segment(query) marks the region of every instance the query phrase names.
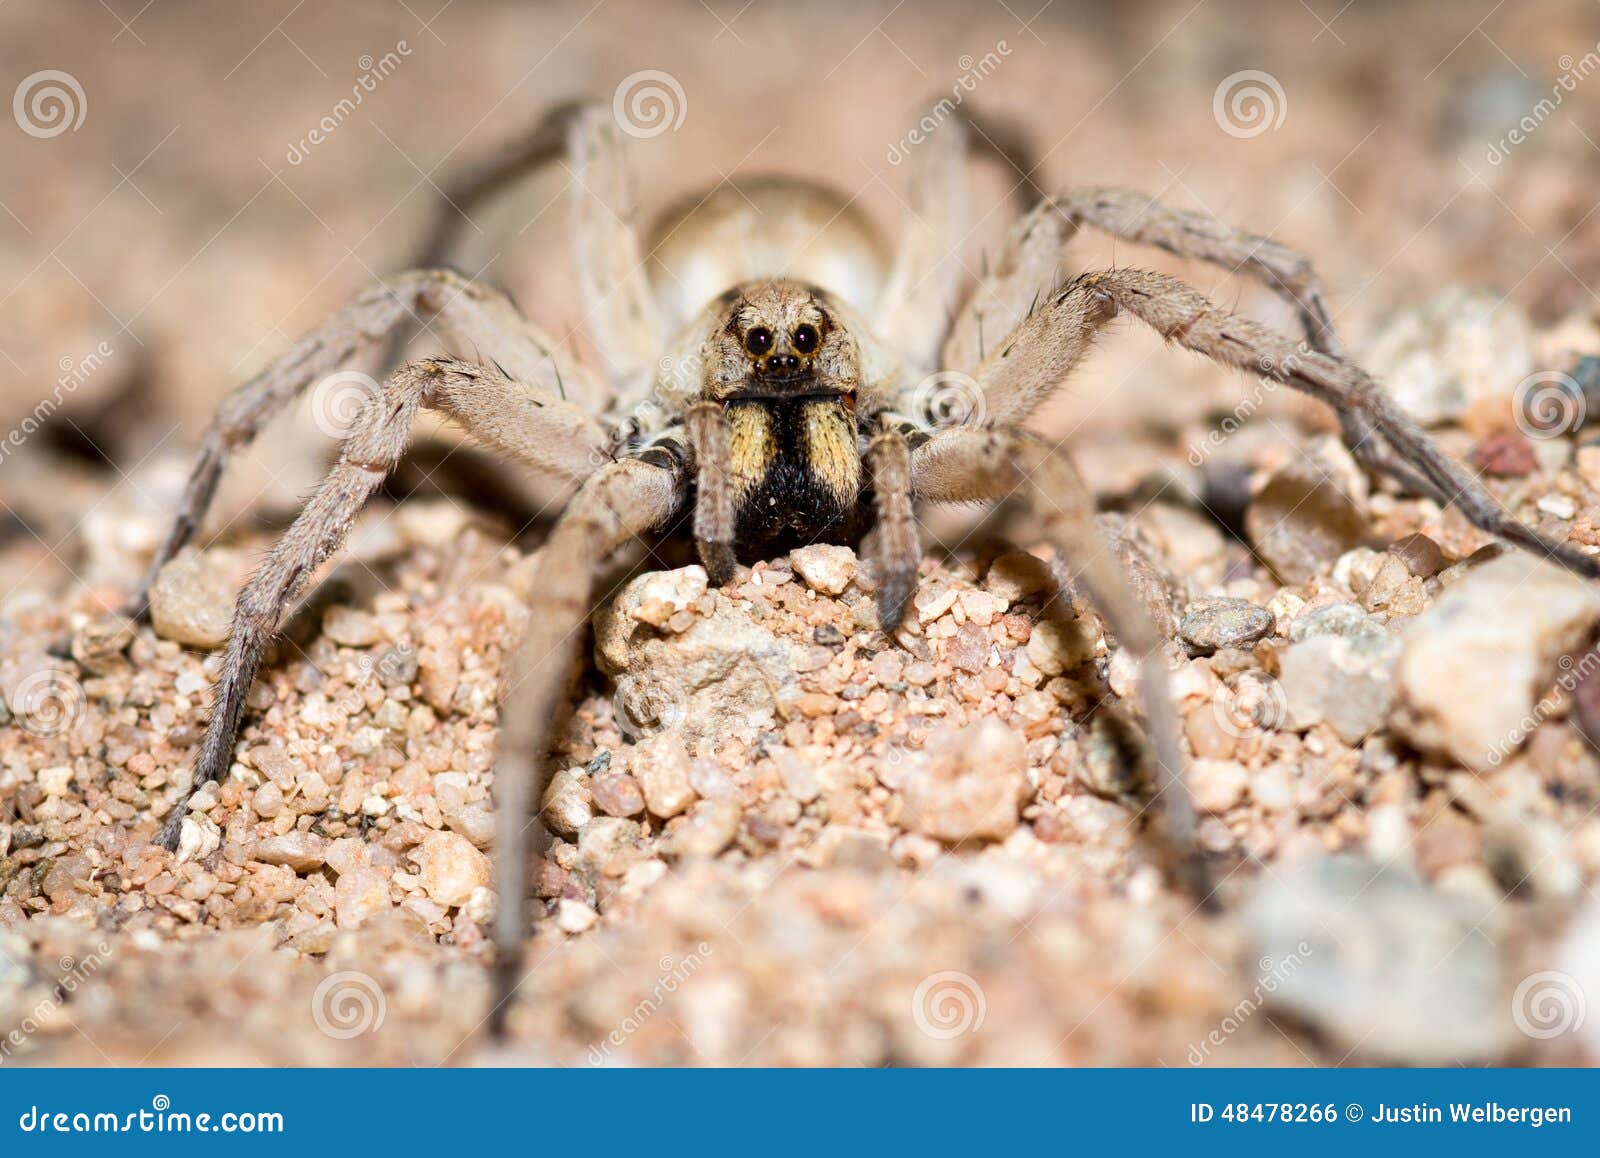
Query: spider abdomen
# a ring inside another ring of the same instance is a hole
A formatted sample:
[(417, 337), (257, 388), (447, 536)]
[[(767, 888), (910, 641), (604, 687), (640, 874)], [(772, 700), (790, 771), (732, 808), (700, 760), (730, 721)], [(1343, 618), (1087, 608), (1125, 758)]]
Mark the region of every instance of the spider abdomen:
[(777, 400), (742, 400), (728, 403), (731, 461), (736, 509), (736, 537), (741, 554), (759, 555), (776, 547), (819, 541), (848, 541), (857, 535), (862, 482), (855, 421), (851, 406), (843, 399), (800, 398)]

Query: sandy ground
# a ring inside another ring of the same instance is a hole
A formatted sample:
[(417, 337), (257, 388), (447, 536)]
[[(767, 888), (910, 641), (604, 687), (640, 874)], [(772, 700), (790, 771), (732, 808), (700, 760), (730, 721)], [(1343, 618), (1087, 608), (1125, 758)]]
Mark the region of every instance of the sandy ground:
[[(0, 550), (0, 1062), (1058, 1064), (1573, 1063), (1600, 1048), (1584, 1010), (1600, 979), (1600, 820), (1592, 644), (1600, 601), (1584, 587), (1495, 551), (1456, 514), (1365, 480), (1334, 441), (1328, 414), (1128, 335), (1112, 340), (1038, 423), (1074, 448), (1169, 639), (1168, 660), (1225, 911), (1207, 916), (1165, 885), (1137, 750), (1137, 675), (1081, 598), (1051, 598), (1048, 549), (932, 518), (951, 546), (928, 555), (912, 629), (892, 641), (876, 628), (870, 568), (831, 552), (770, 560), (718, 592), (676, 557), (620, 560), (574, 693), (547, 814), (562, 836), (537, 884), (545, 909), (505, 1051), (485, 1047), (490, 792), (499, 663), (525, 617), (542, 526), (433, 465), (469, 457), (447, 442), (369, 515), (258, 681), (231, 777), (201, 800), (176, 857), (149, 843), (188, 773), (234, 588), (327, 460), (314, 413), (286, 416), (231, 473), (200, 554), (171, 575), (155, 629), (108, 620), (164, 528), (200, 428), (222, 394), (403, 255), (430, 208), (430, 182), (514, 131), (548, 102), (662, 68), (685, 92), (682, 125), (638, 145), (641, 199), (652, 210), (737, 168), (822, 174), (887, 226), (902, 195), (889, 153), (918, 101), (952, 90), (975, 57), (1006, 51), (970, 99), (1032, 127), (1044, 185), (1128, 182), (1315, 252), (1346, 341), (1517, 515), (1555, 537), (1600, 547), (1600, 448), (1587, 446), (1596, 320), (1591, 85), (1586, 5), (1400, 7), (1390, 19), (1282, 5), (1047, 7), (1037, 18), (996, 5), (810, 6), (799, 33), (786, 6), (447, 4), (261, 5), (242, 18), (167, 0), (76, 11), (14, 1), (0, 10), (6, 80), (59, 68), (82, 87), (83, 124), (56, 135), (18, 130), (0, 188), (0, 427), (19, 431), (0, 462), (8, 534)], [(582, 351), (555, 175), (482, 224), (472, 262)], [(1275, 300), (1220, 271), (1152, 257), (1228, 303), (1289, 325)], [(321, 143), (293, 152), (369, 67), (404, 41), (406, 55)], [(1227, 77), (1266, 72), (1269, 128), (1215, 105)], [(975, 272), (1004, 229), (1005, 185), (988, 179), (968, 259)], [(1088, 241), (1081, 263), (1146, 261), (1133, 247)], [(42, 431), (27, 424), (44, 397), (58, 398)]]

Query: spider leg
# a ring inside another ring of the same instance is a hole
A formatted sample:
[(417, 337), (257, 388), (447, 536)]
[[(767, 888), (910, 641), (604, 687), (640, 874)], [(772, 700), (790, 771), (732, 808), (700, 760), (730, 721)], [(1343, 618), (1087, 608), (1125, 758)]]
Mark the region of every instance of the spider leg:
[(913, 508), (911, 454), (906, 428), (887, 418), (868, 444), (866, 458), (876, 507), (875, 556), (878, 584), (877, 602), (880, 626), (885, 633), (892, 635), (902, 622), (916, 586), (921, 549)]
[(723, 404), (716, 402), (701, 402), (690, 407), (686, 416), (686, 429), (690, 453), (695, 465), (696, 495), (693, 532), (698, 553), (712, 586), (722, 586), (733, 578), (736, 567), (735, 546), (735, 521), (729, 424)]
[(627, 161), (626, 140), (611, 109), (587, 105), (573, 122), (568, 141), (568, 162), (572, 177), (571, 202), (575, 259), (586, 324), (607, 375), (617, 390), (647, 388), (657, 359), (669, 336), (648, 282), (645, 257), (637, 225), (637, 211), (633, 179)]
[[(465, 228), (475, 216), (531, 173), (553, 161), (564, 160), (570, 176), (571, 235), (586, 330), (592, 336), (608, 379), (615, 390), (645, 379), (666, 338), (648, 282), (642, 245), (637, 230), (633, 184), (626, 160), (626, 141), (610, 108), (583, 102), (570, 102), (551, 109), (530, 131), (461, 171), (447, 183), (436, 208), (433, 223), (412, 264), (430, 267), (459, 265)], [(398, 361), (413, 331), (398, 329), (388, 347), (388, 365)], [(602, 398), (582, 400), (596, 410)]]
[(463, 224), (470, 219), (472, 210), (482, 207), (527, 174), (560, 155), (567, 142), (570, 124), (583, 107), (581, 102), (566, 102), (553, 107), (519, 137), (504, 143), (497, 151), (461, 168), (448, 177), (439, 197), (430, 226), (414, 255), (414, 267), (450, 266), (460, 248)]
[(957, 300), (963, 274), (959, 253), (970, 225), (970, 193), (966, 163), (969, 129), (965, 118), (951, 116), (909, 151), (907, 187), (909, 201), (896, 240), (895, 255), (878, 313), (882, 321), (875, 329), (896, 345), (918, 377), (936, 368), (940, 344)]
[(547, 837), (538, 812), (545, 782), (544, 771), (550, 730), (586, 620), (593, 607), (596, 570), (607, 555), (634, 536), (668, 522), (683, 502), (686, 477), (680, 456), (660, 443), (637, 457), (614, 462), (592, 476), (571, 501), (543, 549), (534, 583), (540, 603), (506, 668), (501, 699), (499, 747), (495, 770), (497, 909), (494, 927), (496, 954), (494, 1003), (489, 1014), (491, 1033), (502, 1038), (514, 993), (521, 980), (522, 941), (527, 931), (528, 873), (531, 853), (542, 851)]
[(238, 598), (209, 724), (196, 762), (191, 789), (170, 812), (158, 838), (168, 848), (175, 847), (190, 796), (204, 784), (218, 779), (229, 769), (246, 699), (266, 646), (288, 608), (318, 568), (341, 546), (355, 517), (404, 454), (417, 410), (428, 405), (449, 415), (490, 446), (529, 464), (554, 461), (554, 469), (591, 474), (589, 459), (573, 453), (575, 425), (592, 423), (572, 407), (542, 404), (526, 388), (489, 368), (448, 360), (430, 360), (410, 364), (391, 376), (380, 393), (367, 401), (328, 476), (251, 577)]
[[(519, 381), (531, 384), (529, 396), (545, 406), (562, 407), (562, 395), (599, 393), (583, 369), (570, 361), (564, 370), (557, 368), (554, 342), (525, 320), (503, 294), (446, 270), (416, 269), (363, 291), (326, 322), (309, 332), (269, 367), (234, 390), (219, 407), (204, 436), (171, 529), (149, 565), (130, 604), (130, 614), (140, 619), (148, 612), (148, 593), (163, 566), (193, 538), (203, 521), (231, 453), (250, 443), (263, 426), (320, 378), (330, 374), (362, 351), (371, 350), (414, 312), (436, 319), (443, 340), (454, 348), (493, 360)], [(571, 420), (575, 437), (563, 468), (569, 474), (608, 442), (597, 422)]]
[(993, 383), (1003, 411), (1006, 396), (1021, 396), (1015, 362), (1058, 383), (1088, 345), (1089, 338), (1123, 308), (1170, 341), (1219, 362), (1298, 389), (1343, 413), (1354, 413), (1384, 439), (1431, 486), (1453, 503), (1479, 529), (1543, 556), (1586, 578), (1600, 578), (1600, 558), (1547, 539), (1509, 514), (1471, 472), (1449, 457), (1368, 373), (1352, 362), (1304, 346), (1263, 324), (1221, 308), (1193, 288), (1165, 274), (1145, 270), (1123, 269), (1081, 275), (1053, 293), (979, 369), (978, 379), (986, 388)]
[[(1093, 227), (1120, 239), (1153, 246), (1180, 257), (1199, 260), (1255, 278), (1286, 301), (1299, 315), (1310, 348), (1336, 358), (1345, 358), (1345, 348), (1334, 327), (1317, 274), (1309, 256), (1265, 237), (1235, 228), (1210, 215), (1171, 207), (1142, 192), (1114, 187), (1086, 187), (1043, 200), (1015, 224), (992, 274), (981, 282), (955, 320), (942, 352), (946, 368), (968, 371), (983, 361), (985, 334), (991, 341), (1027, 317), (1042, 287), (1057, 283), (1060, 256), (1082, 226)], [(1341, 409), (1339, 417), (1343, 439), (1355, 457), (1371, 469), (1391, 475), (1407, 489), (1446, 502), (1446, 498), (1383, 439), (1366, 415)]]
[(1139, 658), (1141, 699), (1156, 772), (1156, 791), (1179, 880), (1202, 905), (1216, 903), (1211, 872), (1197, 843), (1195, 810), (1182, 772), (1185, 766), (1160, 637), (1111, 548), (1094, 523), (1094, 499), (1070, 460), (1037, 435), (1012, 427), (957, 427), (937, 433), (911, 455), (912, 485), (917, 497), (940, 502), (990, 501), (1016, 496), (1037, 521), (1107, 623), (1114, 638)]

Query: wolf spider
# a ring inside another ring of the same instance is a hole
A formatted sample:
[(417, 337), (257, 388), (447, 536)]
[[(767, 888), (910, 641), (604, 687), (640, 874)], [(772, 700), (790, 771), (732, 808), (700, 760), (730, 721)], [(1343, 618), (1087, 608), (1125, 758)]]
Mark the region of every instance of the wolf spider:
[[(1094, 522), (1095, 502), (1066, 454), (1022, 425), (1076, 367), (1101, 329), (1125, 313), (1180, 347), (1304, 392), (1334, 408), (1355, 457), (1418, 492), (1456, 504), (1477, 527), (1594, 578), (1600, 563), (1518, 523), (1342, 352), (1309, 259), (1275, 242), (1119, 188), (1082, 188), (1043, 198), (1012, 227), (995, 264), (963, 298), (958, 249), (966, 237), (969, 154), (982, 134), (969, 117), (947, 119), (910, 157), (910, 212), (888, 263), (869, 225), (834, 194), (805, 182), (774, 179), (718, 188), (670, 217), (648, 252), (634, 228), (621, 134), (608, 109), (573, 104), (553, 111), (524, 141), (457, 180), (424, 255), (428, 267), (449, 260), (456, 212), (493, 196), (522, 173), (559, 156), (569, 165), (578, 286), (598, 366), (576, 364), (496, 290), (442, 268), (416, 268), (365, 290), (222, 404), (205, 436), (173, 529), (152, 561), (135, 606), (142, 614), (151, 581), (200, 526), (227, 458), (314, 381), (417, 325), (435, 326), (451, 349), (476, 351), (474, 360), (440, 356), (404, 364), (365, 405), (328, 476), (241, 591), (191, 791), (227, 772), (253, 677), (284, 613), (405, 453), (418, 410), (440, 410), (496, 453), (577, 487), (542, 549), (535, 585), (540, 603), (504, 673), (497, 772), (495, 1032), (503, 1031), (526, 933), (530, 849), (546, 843), (537, 808), (550, 734), (605, 558), (629, 540), (692, 516), (692, 535), (712, 583), (729, 581), (738, 560), (817, 540), (853, 541), (870, 527), (880, 626), (892, 636), (913, 593), (920, 553), (913, 503), (1017, 500), (1058, 553), (1062, 573), (1098, 607), (1115, 639), (1140, 659), (1142, 701), (1167, 843), (1179, 879), (1203, 902), (1213, 890), (1196, 836), (1160, 637)], [(1304, 342), (1231, 312), (1167, 274), (1122, 267), (1053, 280), (1067, 245), (1083, 226), (1255, 276), (1293, 305), (1307, 332)], [(974, 385), (966, 420), (952, 423), (926, 385), (952, 376)], [(176, 802), (161, 833), (174, 846), (188, 799)], [(647, 251), (667, 273), (653, 285), (644, 268)]]

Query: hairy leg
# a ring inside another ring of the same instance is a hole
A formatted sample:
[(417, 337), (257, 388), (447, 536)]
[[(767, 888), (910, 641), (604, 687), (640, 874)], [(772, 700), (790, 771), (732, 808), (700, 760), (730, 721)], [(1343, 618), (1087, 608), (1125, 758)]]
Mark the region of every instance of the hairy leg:
[(695, 469), (696, 497), (693, 532), (698, 552), (712, 585), (721, 586), (732, 579), (736, 568), (735, 545), (735, 522), (729, 424), (723, 404), (716, 402), (701, 402), (690, 407), (686, 416), (686, 431), (690, 453)]
[[(1200, 260), (1256, 279), (1285, 300), (1299, 316), (1310, 349), (1341, 359), (1346, 353), (1327, 308), (1322, 287), (1309, 256), (1265, 237), (1235, 228), (1208, 214), (1173, 208), (1144, 193), (1110, 186), (1075, 189), (1043, 201), (1015, 225), (994, 271), (979, 286), (957, 318), (943, 351), (945, 367), (967, 371), (981, 363), (988, 351), (983, 348), (985, 333), (990, 341), (1006, 333), (1030, 313), (1039, 294), (1059, 281), (1058, 266), (1065, 248), (1084, 225), (1121, 239), (1153, 246), (1180, 257)], [(1339, 413), (1343, 438), (1359, 462), (1390, 475), (1407, 488), (1443, 500), (1434, 487), (1389, 446), (1364, 414), (1344, 410)]]
[(542, 851), (547, 837), (538, 813), (545, 783), (544, 770), (551, 723), (567, 685), (571, 663), (593, 605), (595, 576), (600, 563), (621, 544), (670, 520), (682, 502), (685, 477), (680, 459), (665, 450), (653, 449), (606, 467), (586, 482), (566, 510), (543, 549), (534, 583), (539, 598), (525, 635), (509, 661), (502, 683), (499, 746), (495, 769), (497, 910), (494, 928), (496, 959), (494, 1003), (489, 1016), (492, 1034), (503, 1037), (514, 993), (521, 979), (521, 944), (527, 931), (528, 874), (531, 854)]
[(223, 776), (229, 767), (246, 700), (266, 646), (292, 602), (317, 570), (342, 544), (356, 515), (381, 485), (409, 444), (411, 426), (419, 408), (430, 405), (449, 415), (490, 446), (527, 463), (544, 463), (549, 455), (574, 477), (591, 473), (588, 458), (573, 454), (574, 422), (588, 422), (566, 406), (545, 407), (530, 399), (521, 385), (488, 368), (449, 360), (431, 360), (411, 364), (394, 374), (362, 410), (329, 475), (252, 576), (239, 597), (213, 701), (212, 716), (197, 759), (190, 791), (168, 816), (159, 839), (174, 848), (189, 798), (198, 788)]
[(451, 174), (442, 187), (431, 224), (410, 264), (417, 267), (451, 266), (461, 245), (462, 229), (474, 210), (484, 206), (530, 172), (558, 157), (566, 146), (571, 124), (584, 106), (579, 102), (568, 102), (553, 107), (520, 136), (504, 143), (500, 148)]
[[(635, 382), (649, 371), (665, 339), (655, 303), (651, 296), (635, 220), (636, 210), (624, 139), (610, 108), (572, 101), (550, 110), (530, 131), (458, 173), (444, 186), (431, 227), (412, 264), (434, 267), (458, 265), (465, 225), (522, 179), (553, 161), (564, 160), (570, 175), (571, 236), (586, 330), (591, 335), (613, 390)], [(396, 332), (388, 350), (389, 364), (398, 360), (415, 331), (409, 324)], [(597, 413), (605, 399), (598, 395), (573, 398)]]
[(1095, 526), (1093, 498), (1069, 460), (1038, 436), (1013, 428), (960, 427), (937, 433), (911, 456), (913, 490), (919, 498), (942, 502), (992, 501), (1016, 496), (1035, 519), (1106, 622), (1114, 638), (1139, 658), (1141, 699), (1156, 772), (1156, 790), (1178, 877), (1200, 903), (1213, 903), (1211, 874), (1197, 844), (1195, 812), (1183, 775), (1184, 761), (1160, 637), (1108, 544)]
[(418, 269), (363, 291), (328, 321), (309, 332), (272, 365), (234, 390), (219, 408), (204, 436), (171, 530), (153, 557), (129, 608), (139, 618), (148, 611), (148, 593), (162, 567), (194, 537), (204, 519), (231, 453), (249, 444), (266, 423), (301, 395), (313, 382), (333, 372), (361, 352), (375, 348), (399, 323), (415, 314), (436, 317), (447, 342), (496, 363), (524, 384), (531, 404), (570, 411), (572, 425), (586, 447), (608, 445), (598, 425), (561, 400), (564, 385), (584, 389), (590, 379), (571, 361), (564, 370), (557, 367), (554, 343), (524, 319), (502, 294), (447, 271)]
[(875, 556), (878, 584), (877, 603), (881, 630), (892, 635), (902, 622), (915, 589), (921, 549), (912, 503), (911, 453), (906, 431), (900, 425), (887, 421), (869, 442), (866, 457), (876, 507)]
[(1448, 456), (1365, 370), (1350, 362), (1304, 346), (1263, 324), (1221, 308), (1193, 288), (1164, 274), (1132, 268), (1081, 275), (1054, 292), (1013, 334), (1004, 350), (990, 356), (979, 370), (978, 379), (999, 401), (990, 405), (990, 416), (1007, 409), (1007, 397), (1031, 397), (1024, 374), (1059, 383), (1088, 346), (1092, 334), (1123, 309), (1169, 340), (1216, 361), (1301, 390), (1343, 414), (1352, 412), (1378, 433), (1408, 465), (1480, 529), (1554, 561), (1583, 578), (1600, 578), (1600, 558), (1547, 539), (1512, 517), (1471, 472)]
[(912, 146), (907, 158), (909, 203), (896, 238), (895, 256), (878, 314), (881, 321), (874, 329), (898, 347), (916, 378), (934, 370), (951, 309), (955, 307), (963, 274), (959, 253), (971, 224), (967, 161), (969, 127), (963, 118), (953, 117), (940, 124), (926, 139)]
[(587, 105), (573, 121), (568, 143), (568, 161), (572, 178), (571, 201), (574, 254), (584, 312), (584, 324), (615, 390), (637, 392), (647, 386), (668, 336), (648, 282), (642, 243), (639, 236), (632, 175), (626, 162), (626, 141), (610, 109)]

